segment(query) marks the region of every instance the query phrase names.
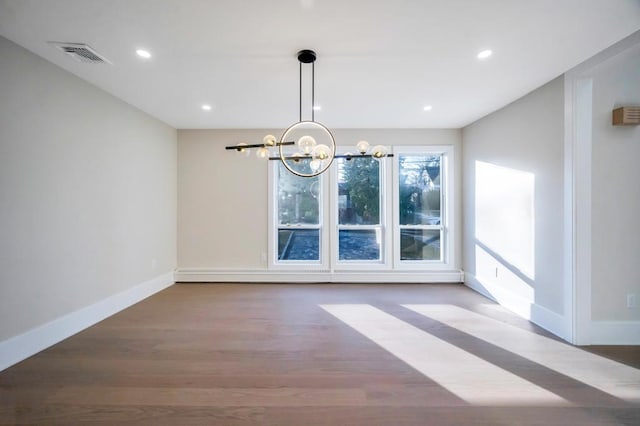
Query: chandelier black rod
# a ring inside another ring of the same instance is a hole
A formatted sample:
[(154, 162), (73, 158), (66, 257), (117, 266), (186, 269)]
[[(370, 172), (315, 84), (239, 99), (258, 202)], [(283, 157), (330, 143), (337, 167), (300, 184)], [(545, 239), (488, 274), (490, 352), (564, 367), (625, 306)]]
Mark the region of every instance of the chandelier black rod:
[(312, 120), (310, 121), (315, 121), (315, 62), (316, 61), (312, 62), (312, 85), (311, 114)]
[[(356, 158), (377, 158), (371, 154), (353, 154), (351, 155), (335, 155), (334, 158), (343, 158), (349, 160)], [(301, 156), (287, 156), (283, 158), (286, 160), (300, 161), (298, 160), (310, 160), (313, 159), (309, 156), (299, 157)], [(279, 160), (282, 158), (278, 156), (271, 156), (268, 160)], [(394, 154), (386, 154), (384, 158), (394, 157)]]
[[(261, 144), (256, 144), (236, 145), (226, 146), (225, 149), (228, 150), (238, 150), (251, 148), (255, 148), (270, 147), (263, 143)], [(293, 145), (296, 143), (293, 141), (287, 141), (283, 142), (277, 142), (272, 146), (278, 146), (282, 145), (284, 146), (289, 145)]]
[(313, 107), (315, 106), (315, 65), (316, 55), (314, 51), (306, 49), (298, 52), (299, 70), (299, 122), (303, 121), (303, 97), (302, 93), (303, 89), (303, 69), (302, 71), (303, 64), (311, 64), (311, 121), (315, 123), (315, 111)]

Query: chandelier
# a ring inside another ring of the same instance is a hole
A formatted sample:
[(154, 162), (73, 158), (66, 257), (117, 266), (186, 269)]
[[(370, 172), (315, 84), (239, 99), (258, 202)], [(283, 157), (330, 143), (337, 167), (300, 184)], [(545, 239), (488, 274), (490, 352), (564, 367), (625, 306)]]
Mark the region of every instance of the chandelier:
[[(262, 143), (254, 144), (240, 143), (225, 147), (226, 150), (234, 150), (249, 156), (251, 148), (256, 148), (256, 154), (259, 158), (273, 160), (280, 160), (286, 169), (297, 176), (306, 177), (318, 176), (330, 167), (335, 158), (344, 158), (348, 160), (358, 157), (381, 159), (394, 156), (387, 153), (386, 147), (382, 145), (377, 145), (371, 148), (368, 142), (363, 140), (356, 144), (356, 154), (348, 153), (341, 155), (336, 155), (336, 143), (333, 135), (327, 127), (315, 120), (315, 69), (316, 53), (312, 50), (302, 50), (297, 53), (297, 58), (299, 62), (299, 121), (286, 128), (278, 141), (274, 135), (265, 135)], [(303, 66), (311, 66), (311, 107), (310, 120), (303, 120)], [(271, 153), (277, 149), (277, 155)]]

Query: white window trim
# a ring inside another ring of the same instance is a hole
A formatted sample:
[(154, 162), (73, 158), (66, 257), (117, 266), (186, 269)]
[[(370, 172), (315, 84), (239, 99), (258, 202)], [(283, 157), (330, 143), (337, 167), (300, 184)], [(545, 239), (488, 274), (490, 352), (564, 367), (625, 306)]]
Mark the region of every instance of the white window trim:
[[(338, 239), (339, 228), (338, 199), (339, 195), (338, 184), (338, 166), (332, 166), (330, 184), (331, 191), (330, 195), (331, 199), (330, 223), (332, 244), (331, 249), (331, 269), (338, 272), (347, 271), (388, 270), (392, 268), (392, 242), (390, 229), (391, 223), (391, 179), (388, 179), (391, 160), (386, 158), (381, 161), (380, 168), (381, 172), (380, 181), (381, 200), (380, 201), (380, 225), (365, 226), (361, 225), (354, 226), (355, 229), (368, 229), (381, 228), (381, 256), (380, 260), (369, 261), (367, 260), (339, 260)], [(337, 154), (345, 154), (350, 151), (345, 147), (337, 147)], [(390, 147), (387, 147), (388, 152), (391, 152)], [(343, 224), (343, 228), (348, 227)]]
[[(393, 146), (394, 155), (393, 164), (393, 214), (393, 264), (394, 270), (453, 270), (455, 263), (455, 217), (453, 192), (455, 187), (455, 177), (453, 172), (454, 158), (454, 148), (450, 145), (422, 145), (418, 146)], [(441, 175), (441, 206), (442, 216), (441, 222), (442, 229), (441, 248), (442, 261), (428, 260), (419, 261), (413, 260), (400, 260), (400, 253), (399, 197), (399, 157), (404, 154), (424, 155), (437, 154), (442, 154)]]
[(324, 202), (328, 190), (329, 180), (325, 173), (319, 175), (321, 191), (319, 191), (319, 225), (301, 226), (300, 229), (315, 228), (320, 228), (320, 261), (295, 260), (281, 261), (278, 260), (278, 234), (277, 213), (275, 209), (277, 205), (277, 198), (278, 194), (275, 190), (279, 161), (269, 160), (268, 169), (269, 176), (268, 181), (268, 216), (268, 270), (290, 271), (329, 272), (330, 258), (330, 227), (323, 224), (330, 213), (328, 203)]
[[(390, 148), (395, 156), (391, 159), (385, 159), (381, 179), (381, 191), (383, 186), (381, 206), (381, 223), (383, 247), (381, 261), (338, 261), (338, 210), (337, 167), (333, 166), (327, 172), (320, 175), (320, 258), (320, 262), (298, 261), (278, 261), (277, 256), (278, 228), (275, 208), (277, 204), (275, 186), (278, 161), (269, 161), (268, 196), (268, 269), (275, 271), (322, 272), (338, 273), (345, 272), (386, 271), (390, 272), (415, 271), (427, 272), (448, 271), (453, 270), (456, 263), (455, 252), (456, 231), (455, 226), (455, 207), (453, 193), (455, 189), (454, 160), (454, 147), (450, 145), (417, 145), (413, 146), (395, 146)], [(441, 167), (442, 203), (442, 261), (400, 261), (399, 190), (399, 157), (403, 154), (442, 154), (443, 158)]]

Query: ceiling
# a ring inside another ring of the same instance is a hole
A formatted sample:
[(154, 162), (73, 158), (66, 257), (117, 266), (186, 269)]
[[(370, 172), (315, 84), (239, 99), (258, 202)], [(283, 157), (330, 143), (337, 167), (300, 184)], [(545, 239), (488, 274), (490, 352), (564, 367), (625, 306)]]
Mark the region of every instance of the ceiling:
[[(283, 128), (298, 120), (298, 49), (316, 50), (316, 103), (323, 108), (315, 113), (315, 119), (332, 128), (460, 128), (515, 100), (623, 38), (640, 29), (640, 0), (204, 0), (0, 0), (0, 34), (175, 128)], [(113, 64), (80, 64), (49, 45), (47, 41), (87, 43)], [(143, 47), (154, 55), (146, 61), (134, 52)], [(494, 55), (481, 61), (476, 54), (490, 48)], [(201, 105), (210, 103), (212, 110), (203, 112)]]

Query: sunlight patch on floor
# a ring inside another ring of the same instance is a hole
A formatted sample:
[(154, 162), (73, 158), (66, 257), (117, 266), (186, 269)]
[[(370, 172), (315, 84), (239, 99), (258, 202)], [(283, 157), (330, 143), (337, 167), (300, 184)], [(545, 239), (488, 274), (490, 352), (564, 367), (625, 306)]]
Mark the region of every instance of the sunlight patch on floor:
[(640, 370), (582, 350), (565, 343), (546, 337), (453, 305), (441, 305), (422, 304), (418, 305), (401, 305), (408, 309), (435, 320), (508, 351), (616, 397), (633, 402), (640, 402)]
[(570, 405), (567, 401), (559, 396), (424, 331), (372, 306), (364, 304), (319, 305), (326, 311), (354, 329), (418, 371), (470, 404), (489, 406), (511, 406)]

